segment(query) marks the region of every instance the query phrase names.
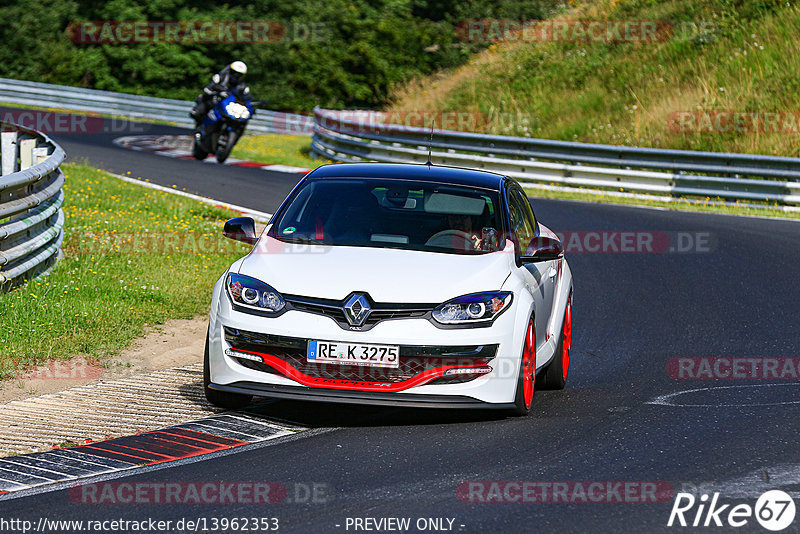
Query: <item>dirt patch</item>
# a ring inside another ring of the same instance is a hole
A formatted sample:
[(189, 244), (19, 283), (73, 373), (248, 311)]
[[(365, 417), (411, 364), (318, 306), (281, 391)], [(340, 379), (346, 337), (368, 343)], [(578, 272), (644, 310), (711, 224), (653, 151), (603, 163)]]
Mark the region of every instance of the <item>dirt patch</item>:
[(35, 369), (18, 378), (0, 381), (0, 404), (45, 394), (58, 392), (77, 386), (105, 380), (120, 378), (153, 370), (164, 369), (201, 362), (203, 356), (205, 337), (208, 324), (208, 317), (198, 317), (188, 320), (171, 320), (162, 325), (151, 327), (145, 336), (134, 341), (129, 348), (99, 364), (79, 358), (63, 362), (53, 362)]

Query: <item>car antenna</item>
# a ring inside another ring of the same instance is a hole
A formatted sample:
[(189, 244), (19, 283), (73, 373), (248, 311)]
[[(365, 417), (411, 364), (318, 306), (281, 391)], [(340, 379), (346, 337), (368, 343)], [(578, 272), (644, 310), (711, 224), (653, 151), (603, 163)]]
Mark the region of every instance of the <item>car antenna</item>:
[(435, 122), (435, 119), (432, 119), (430, 136), (429, 145), (428, 157), (426, 165), (429, 167), (432, 165), (431, 158), (431, 149), (433, 134)]

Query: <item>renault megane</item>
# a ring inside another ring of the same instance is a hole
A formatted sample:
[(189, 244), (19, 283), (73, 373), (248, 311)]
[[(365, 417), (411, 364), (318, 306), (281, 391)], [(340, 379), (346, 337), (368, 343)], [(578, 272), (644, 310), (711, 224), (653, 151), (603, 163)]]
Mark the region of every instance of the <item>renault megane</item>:
[(255, 245), (249, 254), (233, 263), (214, 286), (204, 365), (205, 394), (212, 404), (232, 408), (248, 404), (253, 396), (418, 407), (503, 408), (520, 415), (529, 413), (536, 388), (563, 389), (569, 369), (571, 334), (572, 276), (557, 236), (537, 220), (522, 187), (512, 179), (488, 172), (427, 165), (365, 163), (325, 165), (308, 174), (292, 191), (257, 238), (253, 219), (240, 216), (225, 223), (224, 236)]

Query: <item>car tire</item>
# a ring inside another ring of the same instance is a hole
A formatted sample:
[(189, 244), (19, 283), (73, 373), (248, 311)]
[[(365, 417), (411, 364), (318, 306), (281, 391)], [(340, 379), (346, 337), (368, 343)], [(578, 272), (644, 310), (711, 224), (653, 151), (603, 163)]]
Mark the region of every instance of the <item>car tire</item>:
[(220, 391), (209, 388), (210, 380), (209, 357), (209, 339), (207, 334), (204, 353), (203, 382), (204, 392), (207, 400), (213, 405), (221, 408), (230, 409), (236, 409), (241, 408), (251, 403), (253, 397), (249, 395)]
[(514, 402), (515, 406), (510, 412), (516, 416), (525, 416), (530, 412), (535, 392), (535, 385), (536, 374), (535, 370), (536, 352), (536, 341), (534, 321), (533, 317), (531, 317), (526, 328), (525, 339), (523, 343), (522, 355)]
[(553, 390), (561, 390), (565, 387), (569, 369), (571, 346), (572, 322), (572, 316), (571, 295), (568, 299), (560, 339), (553, 360), (543, 372), (541, 383), (542, 389)]

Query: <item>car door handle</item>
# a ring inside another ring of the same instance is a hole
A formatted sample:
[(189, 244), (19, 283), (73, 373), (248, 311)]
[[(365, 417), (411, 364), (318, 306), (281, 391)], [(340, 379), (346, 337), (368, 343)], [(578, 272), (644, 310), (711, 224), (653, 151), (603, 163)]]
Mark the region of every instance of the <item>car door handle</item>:
[(551, 278), (553, 278), (555, 277), (557, 273), (557, 269), (553, 266), (553, 268), (552, 266), (548, 272), (548, 276)]

